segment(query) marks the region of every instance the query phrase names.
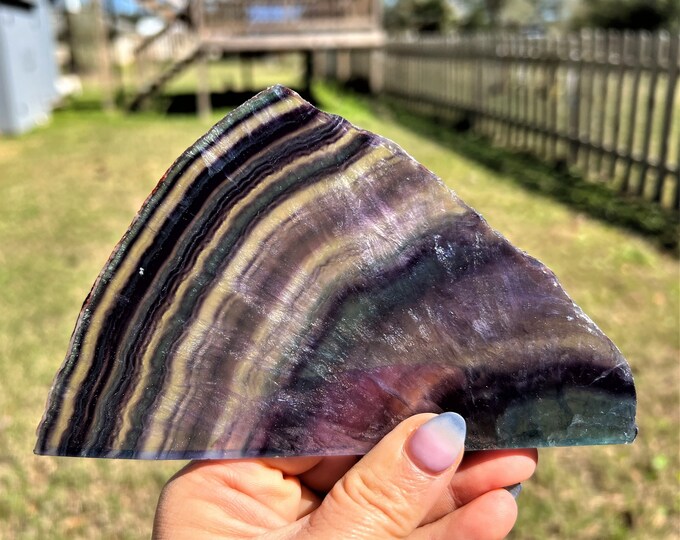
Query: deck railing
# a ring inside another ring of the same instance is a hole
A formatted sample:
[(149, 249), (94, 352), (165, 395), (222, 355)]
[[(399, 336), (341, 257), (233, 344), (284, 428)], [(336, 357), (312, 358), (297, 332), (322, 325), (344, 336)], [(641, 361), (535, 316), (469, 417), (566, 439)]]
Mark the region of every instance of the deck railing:
[(137, 93), (143, 93), (149, 91), (152, 86), (162, 81), (162, 77), (176, 66), (192, 58), (198, 51), (200, 47), (198, 36), (181, 17), (177, 17), (170, 21), (162, 31), (142, 42), (135, 52), (137, 77)]
[(297, 34), (325, 32), (365, 31), (380, 28), (381, 22), (381, 2), (374, 0), (259, 0), (255, 2), (246, 0), (198, 0), (196, 4), (197, 10), (193, 13), (201, 19), (198, 23), (203, 37), (216, 35), (225, 36), (276, 34)]

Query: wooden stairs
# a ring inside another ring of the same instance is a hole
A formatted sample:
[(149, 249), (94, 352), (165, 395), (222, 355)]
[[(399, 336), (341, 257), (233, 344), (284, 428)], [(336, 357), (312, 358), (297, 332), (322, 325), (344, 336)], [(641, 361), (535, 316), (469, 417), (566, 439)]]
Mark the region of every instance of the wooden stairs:
[(312, 55), (315, 51), (334, 50), (377, 49), (384, 45), (385, 37), (382, 27), (382, 0), (186, 0), (188, 4), (182, 4), (183, 0), (141, 0), (145, 9), (156, 14), (166, 23), (162, 31), (144, 41), (135, 52), (137, 89), (128, 106), (130, 110), (138, 110), (153, 96), (161, 91), (169, 81), (193, 64), (200, 66), (197, 94), (198, 113), (205, 116), (210, 110), (210, 90), (207, 80), (208, 56), (220, 57), (226, 54), (281, 52), (299, 52), (306, 55), (306, 83), (311, 80)]
[(205, 54), (198, 44), (193, 51), (183, 58), (171, 64), (164, 70), (146, 86), (137, 91), (128, 105), (128, 110), (133, 112), (143, 109), (145, 103), (159, 93), (167, 83), (180, 74), (191, 65), (196, 62)]

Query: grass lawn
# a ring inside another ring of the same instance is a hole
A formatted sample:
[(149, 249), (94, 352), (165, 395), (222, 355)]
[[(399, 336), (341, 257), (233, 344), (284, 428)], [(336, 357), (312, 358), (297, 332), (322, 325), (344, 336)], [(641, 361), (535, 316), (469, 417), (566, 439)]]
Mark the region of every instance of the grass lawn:
[[(0, 140), (0, 538), (148, 538), (159, 489), (181, 463), (95, 460), (37, 457), (32, 454), (34, 436), (54, 374), (62, 361), (79, 308), (98, 272), (148, 193), (174, 159), (210, 126), (192, 117), (166, 117), (150, 114), (108, 117), (99, 112), (59, 112), (50, 125), (18, 138)], [(393, 139), (442, 178), (514, 243), (545, 262), (557, 273), (568, 292), (619, 346), (633, 367), (639, 394), (639, 438), (632, 446), (543, 449), (536, 478), (528, 482), (520, 498), (520, 519), (513, 538), (531, 539), (671, 538), (678, 531), (680, 506), (679, 333), (679, 262), (641, 238), (575, 212), (560, 203), (529, 191), (445, 147), (404, 128), (383, 112), (321, 86), (318, 93), (320, 107), (343, 115), (359, 125)]]

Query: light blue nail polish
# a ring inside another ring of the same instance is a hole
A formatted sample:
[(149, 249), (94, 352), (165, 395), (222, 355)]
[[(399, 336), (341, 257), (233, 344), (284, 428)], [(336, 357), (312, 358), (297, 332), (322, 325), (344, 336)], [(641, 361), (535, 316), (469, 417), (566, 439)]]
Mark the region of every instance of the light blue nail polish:
[(457, 431), (460, 437), (464, 439), (466, 435), (466, 423), (463, 417), (457, 413), (453, 412), (446, 412), (439, 415), (435, 418), (429, 421), (433, 423), (442, 423), (444, 422), (448, 424), (450, 429)]

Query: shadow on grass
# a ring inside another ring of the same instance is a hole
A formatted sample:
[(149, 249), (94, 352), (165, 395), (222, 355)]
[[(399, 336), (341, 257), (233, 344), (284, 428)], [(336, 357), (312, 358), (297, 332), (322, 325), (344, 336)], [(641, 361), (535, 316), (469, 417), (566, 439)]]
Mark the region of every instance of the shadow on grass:
[(97, 112), (103, 110), (102, 98), (97, 94), (92, 95), (76, 96), (66, 98), (54, 108), (58, 111), (62, 110), (78, 112)]
[[(440, 117), (414, 113), (405, 109), (397, 100), (384, 97), (378, 100), (388, 111), (391, 118), (409, 129), (450, 148), (467, 158), (473, 160), (491, 170), (499, 173), (522, 187), (551, 197), (579, 211), (601, 220), (639, 233), (654, 241), (663, 249), (678, 257), (680, 253), (678, 244), (680, 239), (680, 212), (664, 209), (653, 203), (621, 194), (602, 184), (586, 181), (583, 177), (547, 163), (530, 155), (494, 146), (487, 138), (468, 131), (469, 123), (454, 122)], [(368, 101), (369, 97), (357, 96)]]
[[(192, 93), (184, 94), (168, 94), (159, 96), (153, 99), (150, 108), (154, 110), (168, 114), (197, 114), (197, 101), (196, 94)], [(237, 107), (265, 88), (248, 91), (231, 91), (210, 94), (212, 109), (229, 109)], [(313, 97), (310, 93), (299, 89), (295, 90), (306, 100), (314, 103)]]

